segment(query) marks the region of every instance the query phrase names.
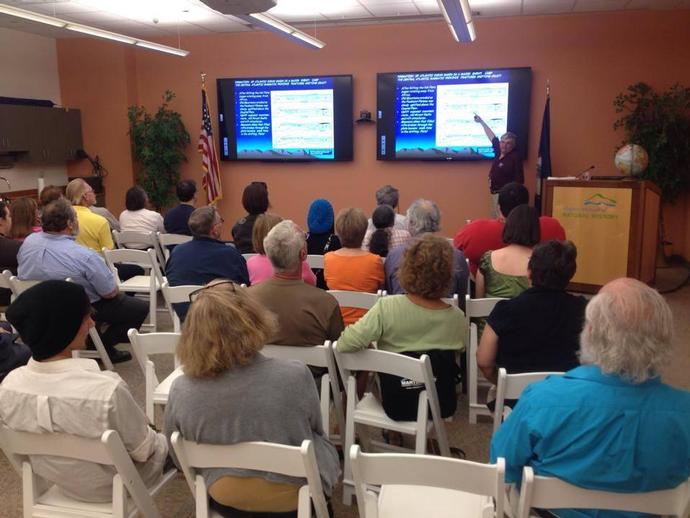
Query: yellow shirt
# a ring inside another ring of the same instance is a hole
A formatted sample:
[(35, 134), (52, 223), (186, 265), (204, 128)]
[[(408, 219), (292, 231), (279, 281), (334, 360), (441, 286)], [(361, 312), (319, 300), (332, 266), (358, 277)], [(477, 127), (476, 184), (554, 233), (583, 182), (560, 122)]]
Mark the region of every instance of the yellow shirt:
[(110, 249), (114, 248), (109, 225), (105, 218), (92, 212), (89, 208), (81, 206), (73, 206), (76, 212), (79, 225), (79, 233), (76, 238), (76, 242), (84, 246), (100, 253), (103, 247)]

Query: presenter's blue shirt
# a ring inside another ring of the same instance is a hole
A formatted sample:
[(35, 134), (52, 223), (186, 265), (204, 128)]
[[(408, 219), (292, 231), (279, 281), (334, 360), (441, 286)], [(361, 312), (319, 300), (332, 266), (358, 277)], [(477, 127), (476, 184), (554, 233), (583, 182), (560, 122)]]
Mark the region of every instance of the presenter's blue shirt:
[[(506, 458), (506, 483), (520, 482), (524, 465), (530, 465), (537, 475), (552, 476), (583, 488), (625, 493), (645, 492), (674, 488), (690, 477), (690, 392), (664, 385), (658, 377), (637, 385), (615, 375), (603, 374), (598, 366), (579, 366), (561, 376), (553, 376), (530, 386), (523, 392), (515, 409), (493, 437), (491, 445), (491, 462), (500, 457)], [(629, 517), (637, 514), (606, 511), (578, 510), (557, 510), (556, 514), (562, 518), (589, 517)]]
[[(204, 285), (216, 279), (228, 279), (240, 284), (249, 284), (249, 277), (244, 257), (238, 252), (236, 248), (221, 241), (208, 237), (194, 237), (193, 240), (176, 246), (172, 252), (166, 266), (166, 276), (170, 286), (191, 285)], [(188, 307), (188, 303), (175, 304), (174, 308), (181, 320), (184, 320)]]

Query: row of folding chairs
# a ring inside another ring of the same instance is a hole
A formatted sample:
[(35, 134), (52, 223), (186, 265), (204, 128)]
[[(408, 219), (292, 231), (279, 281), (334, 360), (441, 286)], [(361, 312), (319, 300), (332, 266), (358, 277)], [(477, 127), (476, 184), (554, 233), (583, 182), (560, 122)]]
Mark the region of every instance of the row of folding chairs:
[[(461, 514), (483, 518), (504, 518), (504, 509), (511, 509), (510, 515), (516, 518), (533, 518), (532, 509), (595, 509), (624, 511), (686, 518), (690, 512), (690, 479), (673, 489), (641, 493), (617, 493), (584, 489), (551, 477), (536, 476), (531, 467), (524, 467), (520, 493), (506, 491), (504, 459), (499, 458), (494, 465), (425, 455), (361, 453), (359, 445), (353, 445), (346, 453), (352, 468), (360, 517), (375, 518), (390, 516), (450, 518)], [(153, 487), (146, 488), (116, 431), (108, 430), (97, 440), (56, 433), (39, 434), (10, 430), (2, 425), (0, 429), (0, 446), (23, 480), (23, 517), (78, 516), (132, 518), (139, 513), (148, 518), (160, 518), (161, 514), (152, 498), (176, 475), (174, 470), (165, 473)], [(176, 431), (172, 433), (171, 442), (186, 481), (195, 500), (196, 516), (200, 518), (218, 518), (218, 514), (209, 509), (208, 491), (199, 470), (206, 468), (235, 468), (272, 472), (305, 479), (298, 493), (298, 517), (329, 517), (312, 442), (306, 439), (299, 447), (265, 442), (250, 442), (227, 445), (200, 444), (185, 439)], [(94, 462), (114, 467), (112, 501), (105, 503), (88, 503), (66, 498), (55, 485), (45, 489), (33, 472), (30, 459), (34, 455), (49, 455)]]
[[(324, 269), (324, 256), (315, 254), (308, 254), (306, 260), (308, 264), (311, 269)], [(241, 255), (247, 260), (255, 256), (260, 255), (256, 253), (245, 253)]]

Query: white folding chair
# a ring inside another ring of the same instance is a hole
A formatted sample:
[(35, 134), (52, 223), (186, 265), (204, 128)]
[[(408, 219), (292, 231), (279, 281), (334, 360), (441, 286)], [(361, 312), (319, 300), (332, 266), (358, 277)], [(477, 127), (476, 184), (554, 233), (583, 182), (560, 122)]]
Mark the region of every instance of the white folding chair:
[[(105, 369), (113, 371), (114, 368), (96, 328), (92, 327), (89, 331), (89, 335), (96, 350), (78, 350), (72, 351), (73, 358), (85, 358), (100, 359)], [(11, 276), (9, 280), (10, 288), (13, 295), (13, 299), (17, 297), (24, 291), (38, 284), (43, 281), (31, 280), (22, 280), (15, 276)], [(65, 281), (74, 282), (69, 277)]]
[(173, 331), (176, 332), (181, 332), (181, 322), (179, 317), (174, 310), (173, 304), (189, 302), (189, 297), (191, 293), (203, 287), (200, 285), (184, 285), (172, 287), (169, 284), (167, 280), (165, 280), (162, 285), (162, 292), (167, 305), (172, 309)]
[(442, 298), (441, 300), (447, 304), (459, 308), (459, 297), (457, 293), (454, 293), (452, 297)]
[(317, 518), (328, 518), (328, 512), (312, 442), (305, 439), (299, 447), (266, 442), (247, 442), (230, 445), (220, 445), (200, 444), (183, 439), (179, 431), (173, 431), (171, 439), (172, 445), (187, 482), (195, 498), (197, 518), (221, 518), (216, 512), (209, 513), (209, 499), (204, 478), (197, 470), (201, 468), (236, 468), (278, 473), (295, 477), (306, 478), (306, 484), (300, 487), (298, 499), (298, 518), (307, 518), (312, 516), (311, 508), (313, 503)]
[(340, 307), (345, 307), (369, 310), (373, 307), (381, 296), (381, 290), (376, 293), (359, 292), (355, 291), (341, 290), (328, 290), (328, 293), (335, 297)]
[(493, 432), (494, 434), (510, 412), (510, 408), (505, 406), (505, 400), (510, 399), (515, 400), (519, 398), (524, 390), (528, 385), (542, 380), (550, 375), (562, 375), (564, 372), (535, 372), (515, 374), (508, 374), (505, 368), (499, 368), (493, 424)]
[(484, 403), (479, 403), (478, 398), (478, 390), (480, 385), (487, 387), (491, 384), (479, 373), (476, 358), (476, 352), (478, 345), (478, 335), (476, 325), (474, 327), (474, 337), (473, 339), (471, 320), (473, 318), (483, 318), (488, 317), (495, 306), (498, 302), (506, 299), (500, 298), (487, 298), (473, 299), (467, 294), (465, 300), (465, 314), (469, 333), (468, 340), (470, 347), (466, 348), (466, 357), (468, 384), (469, 414), (469, 421), (472, 425), (477, 423), (477, 416), (481, 415), (488, 416), (492, 415)]
[(529, 518), (531, 508), (548, 509), (581, 509), (614, 510), (686, 518), (690, 515), (690, 478), (672, 489), (638, 493), (619, 493), (586, 489), (572, 485), (557, 478), (534, 475), (533, 468), (526, 465), (523, 469), (522, 484), (520, 490), (517, 518)]
[(308, 264), (311, 269), (324, 269), (324, 256), (315, 254), (308, 254), (306, 259)]
[[(161, 354), (170, 354), (175, 355), (176, 348), (180, 337), (180, 333), (148, 333), (144, 334), (140, 333), (135, 329), (129, 329), (128, 334), (132, 347), (132, 350), (142, 370), (145, 380), (145, 412), (151, 424), (155, 424), (155, 415), (154, 404), (165, 405), (167, 402), (167, 397), (164, 399), (156, 396), (155, 392), (161, 383), (157, 376), (154, 362), (150, 359), (150, 355)], [(179, 366), (175, 356), (175, 367)]]
[[(371, 349), (367, 349), (352, 353), (343, 353), (337, 352), (337, 341), (333, 346), (337, 364), (346, 387), (347, 398), (344, 452), (348, 452), (354, 443), (355, 433), (355, 423), (395, 431), (415, 437), (415, 453), (422, 454), (426, 453), (427, 435), (433, 428), (436, 433), (440, 451), (443, 456), (450, 456), (450, 450), (442, 417), (429, 355), (423, 355), (418, 359), (395, 353)], [(417, 421), (395, 421), (387, 416), (380, 401), (372, 393), (366, 393), (360, 401), (357, 397), (355, 371), (368, 371), (388, 374), (424, 384), (424, 390), (419, 394), (417, 417)], [(346, 453), (344, 461), (343, 502), (347, 505), (351, 504), (353, 485), (349, 457)], [(393, 449), (392, 445), (378, 445), (386, 448)], [(431, 422), (428, 418), (429, 407), (431, 408)]]
[[(98, 440), (57, 433), (48, 433), (42, 434), (14, 431), (2, 426), (0, 430), (0, 445), (11, 462), (22, 478), (23, 484), (23, 514), (24, 518), (37, 517), (73, 518), (84, 517), (100, 518), (111, 517), (115, 518), (134, 517), (139, 513), (148, 518), (162, 518), (151, 496), (156, 495), (176, 474), (175, 470), (165, 473), (153, 487), (147, 488), (136, 469), (117, 432), (113, 430), (106, 430)], [(48, 455), (75, 459), (113, 466), (117, 472), (113, 478), (112, 502), (103, 503), (89, 503), (72, 499), (66, 496), (54, 485), (42, 490), (48, 484), (33, 472), (30, 459), (32, 455)]]
[(11, 290), (10, 278), (14, 275), (11, 271), (6, 269), (0, 274), (0, 288)]
[[(121, 249), (110, 250), (103, 247), (103, 254), (107, 264), (115, 276), (120, 292), (132, 292), (136, 294), (147, 294), (149, 299), (149, 324), (144, 324), (142, 328), (146, 326), (157, 332), (157, 293), (165, 279), (160, 269), (156, 252), (152, 247), (147, 250)], [(135, 264), (147, 270), (149, 274), (136, 276), (121, 282), (114, 263), (124, 263)], [(167, 308), (167, 311), (172, 313), (172, 308)]]
[(261, 254), (253, 253), (244, 253), (246, 254), (241, 254), (245, 260), (246, 261), (247, 261), (251, 258), (255, 256), (259, 255)]
[(162, 248), (158, 240), (158, 232), (132, 231), (124, 231), (112, 230), (113, 238), (114, 243), (117, 249), (125, 249), (129, 248), (143, 250), (150, 248), (154, 249), (160, 266), (165, 264), (165, 258), (163, 254)]
[[(503, 518), (505, 487), (504, 481), (505, 461), (501, 457), (493, 465), (426, 455), (394, 454), (363, 454), (358, 445), (353, 445), (349, 452), (360, 518), (398, 517), (415, 518), (455, 518), (461, 516), (484, 518)], [(371, 486), (379, 486), (378, 494)]]
[(161, 262), (161, 265), (165, 265), (170, 256), (170, 251), (167, 246), (182, 244), (192, 240), (192, 236), (178, 234), (157, 232), (156, 234), (158, 246), (160, 247), (159, 254), (164, 262)]
[[(326, 341), (323, 345), (305, 346), (265, 345), (262, 350), (263, 354), (272, 358), (298, 360), (309, 366), (327, 368), (327, 373), (322, 374), (320, 390), (321, 413), (323, 429), (332, 442), (336, 442), (336, 437), (341, 440), (345, 425), (345, 421), (342, 403), (342, 398), (335, 359), (330, 341)], [(339, 436), (330, 433), (330, 404), (332, 400), (340, 433)]]

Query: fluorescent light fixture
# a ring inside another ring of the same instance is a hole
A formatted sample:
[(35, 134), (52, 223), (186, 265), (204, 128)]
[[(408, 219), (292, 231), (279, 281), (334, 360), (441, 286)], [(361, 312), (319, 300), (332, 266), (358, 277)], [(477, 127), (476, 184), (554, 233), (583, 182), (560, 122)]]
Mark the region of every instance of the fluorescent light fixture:
[(319, 49), (323, 48), (326, 44), (322, 41), (298, 29), (267, 13), (253, 13), (247, 16), (237, 16), (240, 18), (290, 38), (301, 44), (314, 48)]
[(186, 57), (189, 53), (189, 51), (156, 43), (143, 40), (136, 40), (136, 46), (171, 54), (182, 57)]
[(476, 35), (473, 24), (471, 11), (468, 0), (437, 0), (440, 9), (453, 36), (456, 41), (464, 43), (470, 43), (476, 39)]
[(56, 27), (63, 28), (88, 35), (134, 45), (145, 48), (179, 56), (186, 57), (189, 53), (188, 51), (144, 40), (140, 40), (129, 36), (85, 25), (71, 22), (57, 18), (28, 11), (4, 4), (0, 4), (0, 14), (5, 14), (45, 24)]
[(79, 24), (74, 24), (70, 23), (65, 26), (66, 29), (85, 34), (98, 37), (129, 44), (134, 44), (137, 40), (134, 38), (116, 33)]
[(49, 25), (56, 27), (63, 28), (68, 23), (65, 21), (54, 17), (46, 16), (36, 13), (4, 4), (0, 4), (0, 13)]

